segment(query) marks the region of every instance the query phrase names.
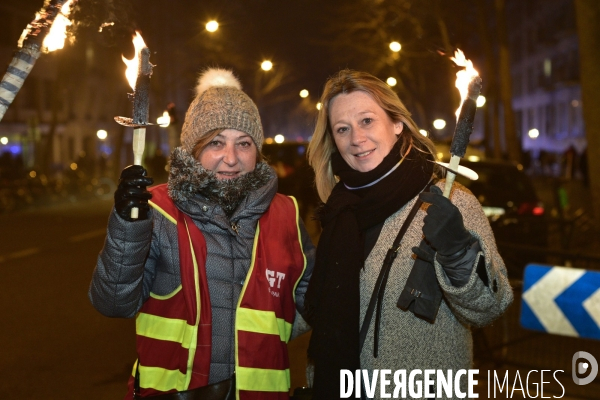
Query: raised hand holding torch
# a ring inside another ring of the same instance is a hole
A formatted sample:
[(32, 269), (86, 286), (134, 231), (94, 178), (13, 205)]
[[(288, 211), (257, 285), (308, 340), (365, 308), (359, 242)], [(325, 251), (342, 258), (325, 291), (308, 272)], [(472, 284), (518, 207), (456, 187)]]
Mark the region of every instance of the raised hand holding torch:
[[(153, 65), (149, 62), (150, 52), (138, 31), (133, 40), (136, 55), (131, 61), (123, 57), (123, 60), (127, 66), (126, 75), (131, 87), (134, 89), (134, 93), (129, 96), (133, 98), (133, 118), (119, 117), (115, 117), (115, 121), (122, 125), (134, 128), (133, 139), (132, 143), (134, 156), (134, 165), (141, 166), (145, 145), (145, 136), (146, 126), (153, 125), (148, 123), (149, 105), (149, 88)], [(131, 209), (131, 219), (137, 219), (139, 210), (136, 206)]]
[(459, 90), (461, 95), (461, 106), (456, 110), (457, 122), (450, 148), (451, 157), (448, 167), (443, 195), (448, 199), (456, 175), (455, 173), (459, 168), (460, 159), (465, 155), (469, 140), (470, 135), (473, 130), (473, 125), (476, 109), (476, 102), (481, 90), (482, 81), (470, 60), (465, 59), (463, 52), (458, 49), (452, 59), (458, 66), (464, 66), (466, 69), (457, 72), (456, 86)]
[(466, 60), (459, 49), (453, 61), (458, 65), (467, 67), (457, 73), (456, 85), (461, 93), (462, 104), (457, 111), (457, 123), (451, 146), (451, 159), (449, 164), (437, 162), (447, 168), (444, 192), (434, 185), (419, 195), (420, 200), (428, 204), (422, 227), (424, 237), (419, 246), (411, 248), (417, 257), (396, 306), (404, 310), (409, 310), (419, 317), (432, 323), (435, 321), (443, 295), (438, 283), (434, 267), (435, 259), (440, 263), (452, 285), (459, 287), (467, 283), (471, 273), (470, 268), (447, 267), (464, 257), (473, 239), (471, 233), (465, 228), (462, 215), (459, 209), (450, 201), (449, 197), (456, 174), (459, 173), (475, 181), (479, 176), (470, 169), (459, 166), (460, 160), (464, 155), (473, 129), (473, 122), (476, 109), (476, 101), (481, 89), (481, 80), (470, 61)]

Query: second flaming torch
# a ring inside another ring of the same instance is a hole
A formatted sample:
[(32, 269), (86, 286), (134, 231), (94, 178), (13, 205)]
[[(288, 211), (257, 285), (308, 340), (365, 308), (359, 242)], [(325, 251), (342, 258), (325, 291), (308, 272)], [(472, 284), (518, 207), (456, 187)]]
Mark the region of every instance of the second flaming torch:
[[(476, 104), (477, 99), (481, 91), (482, 81), (477, 72), (473, 67), (471, 61), (465, 59), (463, 53), (459, 50), (453, 60), (458, 65), (467, 67), (457, 73), (457, 77), (456, 86), (461, 93), (462, 104), (457, 111), (457, 122), (450, 148), (451, 158), (447, 168), (446, 179), (443, 195), (448, 198), (456, 175), (454, 172), (459, 170), (460, 159), (465, 155), (469, 141), (470, 136), (473, 130), (473, 124), (477, 105)], [(475, 178), (470, 177), (470, 179), (477, 179), (475, 173)]]

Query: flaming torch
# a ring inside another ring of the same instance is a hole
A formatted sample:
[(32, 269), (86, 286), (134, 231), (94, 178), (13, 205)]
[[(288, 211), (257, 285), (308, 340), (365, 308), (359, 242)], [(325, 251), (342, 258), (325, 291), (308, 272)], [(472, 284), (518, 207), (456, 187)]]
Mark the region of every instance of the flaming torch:
[(13, 101), (33, 67), (35, 63), (43, 51), (48, 52), (63, 48), (66, 37), (66, 29), (71, 23), (68, 18), (72, 5), (78, 0), (46, 0), (44, 7), (37, 13), (34, 19), (24, 30), (18, 43), (19, 49), (15, 54), (5, 74), (0, 83), (0, 121)]
[[(476, 109), (476, 102), (481, 90), (482, 81), (470, 60), (467, 60), (461, 50), (457, 50), (451, 59), (457, 65), (466, 68), (457, 72), (457, 77), (455, 85), (459, 90), (461, 97), (461, 104), (456, 112), (457, 122), (450, 148), (451, 157), (446, 176), (445, 189), (443, 195), (448, 198), (457, 172), (475, 172), (463, 168), (459, 168), (460, 159), (465, 155), (470, 135), (473, 130), (473, 125)], [(474, 178), (467, 176), (471, 179), (477, 179), (476, 173)]]
[[(122, 56), (124, 62), (127, 66), (125, 76), (135, 93), (129, 95), (133, 102), (133, 118), (119, 117), (115, 117), (115, 121), (122, 125), (134, 128), (133, 139), (132, 143), (134, 156), (134, 164), (141, 165), (145, 144), (145, 136), (146, 126), (153, 125), (148, 123), (149, 107), (149, 97), (148, 95), (153, 65), (149, 61), (150, 55), (150, 51), (138, 31), (132, 40), (135, 48), (135, 56), (131, 61)], [(136, 219), (140, 210), (136, 207), (131, 209), (131, 218)]]

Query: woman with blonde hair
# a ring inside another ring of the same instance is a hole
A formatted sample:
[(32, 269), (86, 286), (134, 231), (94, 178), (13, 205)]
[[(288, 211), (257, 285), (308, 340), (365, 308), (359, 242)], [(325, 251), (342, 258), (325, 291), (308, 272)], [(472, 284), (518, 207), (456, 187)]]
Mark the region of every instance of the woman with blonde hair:
[[(325, 204), (319, 216), (323, 229), (317, 249), (316, 261), (305, 299), (308, 321), (313, 328), (308, 355), (314, 365), (314, 399), (339, 398), (346, 382), (341, 380), (341, 370), (368, 370), (370, 375), (376, 370), (407, 371), (431, 369), (456, 371), (469, 368), (472, 362), (472, 340), (469, 326), (484, 326), (500, 316), (512, 301), (512, 292), (488, 222), (477, 199), (463, 186), (455, 183), (449, 200), (441, 195), (444, 181), (437, 179), (433, 142), (421, 134), (401, 101), (388, 85), (372, 75), (364, 72), (344, 70), (327, 80), (321, 100), (322, 106), (308, 151), (309, 162), (315, 171), (318, 194)], [(409, 391), (411, 397), (446, 396), (439, 387), (424, 385), (419, 392)], [(359, 395), (378, 398), (381, 392), (366, 384), (370, 391)], [(465, 388), (464, 378), (459, 387)]]

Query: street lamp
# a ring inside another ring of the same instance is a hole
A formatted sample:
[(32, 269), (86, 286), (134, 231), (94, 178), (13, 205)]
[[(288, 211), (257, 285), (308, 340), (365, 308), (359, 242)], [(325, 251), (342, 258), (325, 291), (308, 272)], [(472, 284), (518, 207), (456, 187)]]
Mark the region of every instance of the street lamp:
[(386, 83), (390, 86), (392, 87), (396, 85), (397, 83), (397, 82), (396, 78), (392, 77), (388, 77), (390, 78), (387, 78)]
[(100, 130), (98, 130), (96, 134), (99, 139), (101, 140), (105, 140), (107, 137), (107, 131), (102, 129)]
[(485, 96), (481, 95), (480, 94), (477, 98), (476, 102), (476, 106), (479, 107), (483, 107), (485, 105), (486, 101), (486, 100)]
[(4, 137), (0, 138), (0, 142), (3, 146), (4, 145), (8, 144), (8, 139), (7, 137)]
[(271, 61), (267, 60), (266, 60), (261, 63), (261, 69), (265, 71), (269, 71), (272, 69), (273, 65)]
[(322, 106), (322, 103), (318, 102), (316, 105), (317, 110), (321, 110)]
[(446, 121), (442, 119), (437, 119), (433, 121), (433, 124), (434, 128), (439, 130), (444, 129), (444, 128), (446, 125)]
[(278, 134), (274, 137), (274, 141), (279, 144), (283, 143), (285, 140), (285, 138), (282, 134)]
[(217, 31), (219, 26), (218, 22), (214, 20), (212, 20), (207, 23), (206, 24), (206, 30), (211, 33)]
[(428, 136), (428, 132), (426, 130), (422, 129), (419, 130), (419, 131), (422, 135), (426, 137)]
[(395, 41), (394, 41), (389, 44), (390, 51), (391, 50), (396, 53), (399, 52), (401, 49), (401, 45), (399, 42)]
[(309, 91), (305, 89), (304, 89), (302, 90), (301, 90), (299, 94), (301, 98), (304, 98), (308, 97), (309, 93)]
[(157, 120), (157, 124), (162, 127), (166, 127), (165, 128), (169, 126), (171, 118), (168, 111), (164, 111), (162, 116), (158, 117)]
[(537, 139), (535, 138), (539, 137), (539, 130), (534, 128), (529, 130), (528, 135), (531, 139)]

